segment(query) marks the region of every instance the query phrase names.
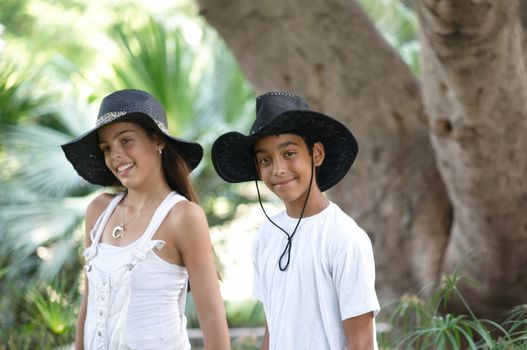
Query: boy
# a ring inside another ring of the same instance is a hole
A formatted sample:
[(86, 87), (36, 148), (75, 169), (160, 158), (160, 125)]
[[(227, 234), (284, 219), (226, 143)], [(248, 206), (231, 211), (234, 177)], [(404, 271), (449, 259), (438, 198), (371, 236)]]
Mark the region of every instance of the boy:
[(256, 119), (248, 136), (235, 132), (226, 133), (217, 139), (211, 149), (214, 168), (225, 181), (234, 183), (254, 180), (261, 203), (257, 180), (262, 180), (268, 188), (284, 202), (286, 210), (270, 219), (261, 206), (268, 220), (258, 231), (253, 245), (254, 283), (254, 294), (263, 304), (266, 317), (266, 327), (262, 349), (285, 350), (310, 349), (314, 350), (335, 349), (376, 349), (374, 318), (380, 308), (374, 288), (375, 273), (371, 242), (363, 230), (335, 204), (329, 201), (322, 193), (340, 181), (350, 168), (358, 152), (357, 142), (349, 130), (339, 122), (323, 114), (310, 110), (303, 97), (281, 92), (271, 92), (256, 98)]

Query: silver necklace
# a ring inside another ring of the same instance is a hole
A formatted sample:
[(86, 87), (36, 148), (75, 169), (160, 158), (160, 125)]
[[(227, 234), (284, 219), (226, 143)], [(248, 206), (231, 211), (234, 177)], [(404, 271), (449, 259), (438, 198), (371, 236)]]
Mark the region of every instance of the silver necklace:
[(138, 213), (131, 219), (126, 222), (125, 219), (125, 206), (126, 205), (122, 204), (122, 223), (115, 226), (111, 234), (113, 238), (118, 239), (124, 238), (125, 232), (125, 225), (130, 223), (136, 219), (137, 218), (138, 218), (142, 211), (152, 206), (152, 204), (149, 205), (145, 207), (138, 211)]

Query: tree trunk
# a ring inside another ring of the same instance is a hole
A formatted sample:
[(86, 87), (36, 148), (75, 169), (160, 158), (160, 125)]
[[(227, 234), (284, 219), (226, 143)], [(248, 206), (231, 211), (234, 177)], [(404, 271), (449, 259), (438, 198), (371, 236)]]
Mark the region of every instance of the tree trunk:
[(462, 284), (462, 291), (475, 307), (486, 315), (496, 314), (505, 306), (517, 305), (526, 301), (527, 277), (525, 271), (527, 264), (527, 158), (522, 150), (527, 149), (527, 136), (526, 108), (527, 94), (523, 53), (523, 37), (517, 1), (426, 0), (417, 3), (417, 8), (421, 23), (423, 87), (426, 110), (433, 128), (432, 140), (438, 164), (454, 209), (454, 222), (443, 268), (450, 272), (468, 256), (463, 272), (467, 282)]
[[(520, 207), (519, 200), (526, 194), (524, 181), (520, 180), (520, 164), (526, 164), (516, 154), (508, 153), (523, 143), (518, 137), (500, 152), (514, 168), (501, 168), (498, 163), (480, 166), (491, 172), (494, 180), (501, 181), (498, 175), (512, 169), (519, 170), (505, 177), (512, 182), (520, 195), (506, 196), (510, 192), (498, 192), (497, 183), (485, 178), (479, 184), (494, 185), (487, 188), (488, 194), (478, 190), (478, 206), (459, 198), (474, 190), (474, 184), (461, 178), (469, 168), (473, 180), (482, 168), (471, 167), (473, 152), (452, 155), (456, 160), (449, 159), (446, 153), (453, 147), (443, 145), (454, 136), (437, 136), (438, 124), (434, 121), (459, 115), (451, 112), (462, 103), (445, 81), (442, 103), (430, 89), (439, 85), (427, 65), (424, 83), (425, 100), (421, 95), (420, 83), (400, 58), (383, 39), (357, 3), (349, 0), (272, 0), (258, 1), (236, 0), (198, 0), (203, 15), (219, 32), (233, 51), (246, 75), (258, 93), (274, 90), (292, 91), (306, 97), (313, 109), (326, 113), (340, 120), (352, 130), (359, 142), (359, 156), (348, 176), (329, 193), (330, 197), (355, 218), (372, 237), (377, 267), (377, 289), (382, 300), (387, 301), (407, 293), (414, 293), (433, 282), (439, 282), (444, 267), (448, 272), (463, 255), (458, 249), (461, 237), (472, 243), (500, 244), (502, 248), (513, 242), (520, 221), (506, 223), (509, 231), (504, 232), (501, 225), (506, 216), (495, 217), (479, 211), (484, 203), (489, 207), (503, 201)], [(493, 236), (474, 237), (468, 233), (466, 219), (460, 220), (461, 213), (471, 217), (477, 215), (488, 219), (470, 225), (483, 225), (479, 232), (495, 232)], [(487, 143), (487, 134), (478, 136), (476, 144), (486, 149), (505, 142)], [(424, 100), (432, 118), (434, 148), (430, 141), (429, 119), (425, 114)], [(489, 299), (487, 295), (476, 295), (481, 312)], [(506, 96), (509, 88), (502, 91), (504, 101), (499, 104), (502, 108), (512, 100)], [(495, 253), (492, 261), (503, 262), (504, 250)], [(456, 190), (461, 192), (452, 198), (455, 221), (452, 231), (452, 209), (450, 197)], [(446, 189), (440, 178), (437, 162), (447, 183)], [(511, 303), (493, 299), (493, 305), (502, 306)], [(495, 239), (503, 230), (504, 234), (503, 242)], [(518, 120), (507, 120), (506, 125), (513, 126)], [(492, 274), (497, 283), (505, 277)], [(507, 119), (512, 110), (502, 109), (501, 114), (507, 112)], [(492, 83), (486, 93), (497, 88)], [(441, 105), (445, 113), (435, 112)], [(510, 36), (505, 42), (513, 46)], [(509, 130), (502, 124), (498, 130)], [(507, 264), (514, 272), (519, 269)], [(484, 109), (492, 102), (487, 100)], [(479, 264), (470, 269), (476, 271)], [(500, 186), (510, 185), (504, 181)]]

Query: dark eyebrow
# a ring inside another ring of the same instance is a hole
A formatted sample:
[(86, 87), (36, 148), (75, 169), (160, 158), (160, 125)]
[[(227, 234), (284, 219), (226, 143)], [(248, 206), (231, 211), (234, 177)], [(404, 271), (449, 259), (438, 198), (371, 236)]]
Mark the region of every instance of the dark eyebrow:
[[(122, 135), (123, 133), (130, 132), (135, 132), (137, 131), (133, 130), (129, 129), (131, 130), (124, 130), (120, 131), (113, 135), (112, 139), (115, 139)], [(99, 139), (99, 144), (106, 143), (107, 143), (107, 141)]]
[[(282, 149), (289, 146), (293, 145), (295, 146), (299, 146), (299, 144), (293, 141), (285, 141), (277, 146), (278, 149)], [(261, 149), (255, 149), (254, 153), (256, 154), (259, 153), (266, 153), (266, 151)]]

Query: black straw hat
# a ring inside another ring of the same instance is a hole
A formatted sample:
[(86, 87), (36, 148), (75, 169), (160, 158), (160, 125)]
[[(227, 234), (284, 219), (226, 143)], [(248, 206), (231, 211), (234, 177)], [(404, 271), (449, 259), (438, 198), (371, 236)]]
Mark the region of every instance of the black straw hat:
[(237, 132), (229, 132), (220, 136), (214, 143), (212, 147), (212, 158), (214, 167), (221, 178), (228, 182), (235, 183), (257, 180), (259, 179), (256, 169), (252, 150), (255, 142), (264, 136), (288, 133), (298, 134), (310, 137), (312, 142), (320, 142), (324, 145), (325, 153), (325, 158), (317, 171), (317, 182), (321, 191), (325, 191), (339, 182), (349, 170), (358, 153), (358, 145), (356, 139), (348, 128), (338, 121), (328, 116), (310, 109), (307, 103), (302, 97), (288, 93), (280, 92), (271, 92), (260, 96), (256, 100), (256, 119), (247, 136)]
[(160, 133), (165, 136), (166, 142), (171, 144), (186, 162), (190, 170), (194, 169), (200, 162), (203, 155), (202, 147), (197, 143), (191, 142), (169, 135), (168, 130), (166, 113), (160, 103), (151, 95), (143, 91), (127, 89), (114, 92), (103, 99), (99, 111), (95, 127), (77, 138), (61, 146), (66, 156), (80, 176), (90, 183), (107, 186), (111, 186), (119, 183), (117, 179), (105, 164), (104, 157), (99, 148), (97, 132), (103, 126), (116, 122), (131, 122), (138, 123)]

